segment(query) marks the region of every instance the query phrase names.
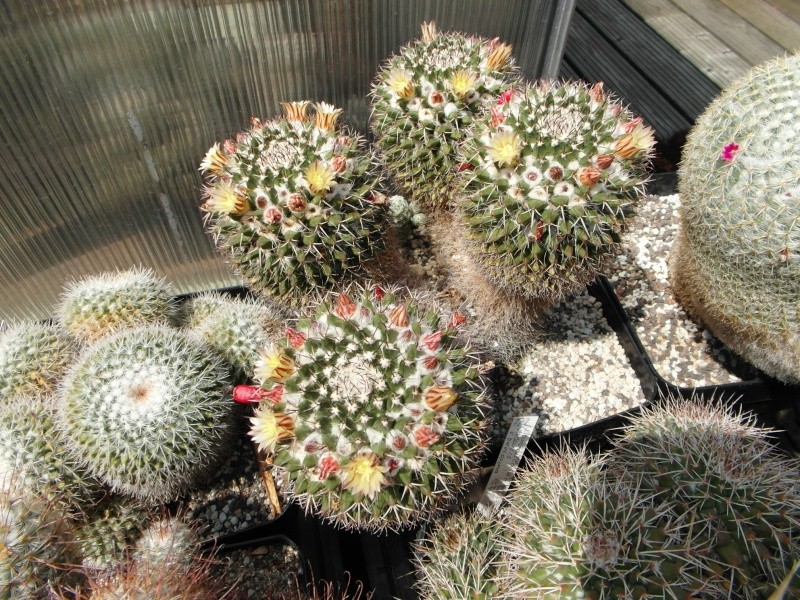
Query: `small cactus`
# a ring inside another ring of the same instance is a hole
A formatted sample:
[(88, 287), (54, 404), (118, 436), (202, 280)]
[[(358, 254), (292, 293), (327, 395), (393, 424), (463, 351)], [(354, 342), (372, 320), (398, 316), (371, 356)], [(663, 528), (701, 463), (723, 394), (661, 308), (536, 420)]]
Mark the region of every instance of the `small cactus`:
[(496, 97), (516, 81), (516, 68), (510, 56), (511, 47), (496, 40), (488, 40), (456, 33), (440, 33), (433, 22), (422, 25), (422, 38), (409, 44), (388, 59), (377, 75), (372, 91), (372, 112), (371, 125), (384, 165), (404, 194), (429, 212), (451, 204), (458, 167), (456, 150), (476, 116), (496, 101)]
[(292, 493), (309, 512), (317, 512), (343, 527), (379, 530), (401, 528), (435, 512), (451, 497), (464, 472), (475, 466), (483, 447), (482, 434), (485, 427), (476, 365), (467, 351), (454, 340), (460, 314), (442, 325), (435, 311), (423, 312), (416, 304), (376, 287), (373, 293), (359, 292), (353, 299), (345, 292), (321, 304), (313, 318), (300, 320), (281, 347), (265, 355), (256, 372), (262, 387), (251, 394), (262, 400), (252, 420), (251, 436), (263, 451), (274, 453), (274, 464), (286, 471)]
[(85, 350), (64, 380), (59, 399), (57, 419), (68, 449), (79, 460), (85, 463), (89, 472), (111, 486), (113, 490), (143, 499), (168, 501), (185, 492), (211, 470), (222, 457), (232, 433), (233, 406), (226, 398), (230, 386), (222, 361), (196, 338), (167, 327), (146, 327), (121, 332), (103, 339)]
[(618, 249), (621, 233), (643, 190), (645, 166), (655, 142), (652, 132), (603, 91), (602, 84), (560, 83), (544, 81), (502, 94), (490, 112), (476, 120), (474, 132), (462, 145), (461, 191), (458, 204), (463, 211), (470, 247), (481, 272), (496, 285), (516, 295), (553, 304), (582, 287), (597, 274), (604, 258)]
[(215, 292), (208, 292), (195, 297), (188, 301), (184, 309), (186, 317), (185, 329), (202, 339), (211, 348), (223, 357), (233, 367), (234, 379), (252, 379), (260, 349), (271, 344), (278, 336), (286, 317), (286, 313), (267, 301), (259, 300), (231, 298)]
[(314, 117), (307, 115), (310, 102), (285, 102), (285, 117), (263, 122), (254, 118), (250, 129), (210, 149), (200, 167), (208, 179), (202, 209), (206, 214), (207, 227), (216, 244), (255, 289), (291, 305), (304, 304), (310, 294), (337, 286), (342, 279), (365, 274), (365, 264), (383, 248), (386, 218), (385, 197), (376, 190), (379, 179), (362, 139), (339, 128), (336, 122), (341, 110), (325, 103), (314, 104)]
[(57, 311), (59, 321), (68, 332), (85, 344), (123, 329), (149, 325), (168, 325), (174, 317), (176, 308), (174, 301), (175, 292), (171, 285), (148, 269), (132, 269), (85, 278), (67, 285), (62, 293), (61, 301)]
[(147, 526), (150, 514), (137, 504), (129, 501), (108, 499), (92, 509), (82, 527), (74, 535), (81, 558), (83, 567), (90, 572), (100, 571), (111, 572), (124, 562), (133, 553), (136, 541)]
[(0, 333), (0, 403), (19, 394), (46, 394), (53, 393), (57, 384), (63, 376), (74, 357), (75, 345), (60, 327), (44, 323), (22, 322), (10, 326)]
[(800, 383), (800, 312), (797, 305), (800, 294), (800, 179), (797, 166), (800, 155), (800, 125), (797, 90), (800, 85), (800, 54), (765, 62), (729, 86), (702, 114), (689, 134), (678, 176), (681, 200), (679, 233), (670, 260), (670, 277), (676, 297), (690, 314), (701, 321), (728, 346), (765, 373), (792, 384)]
[(136, 543), (133, 556), (135, 560), (148, 563), (154, 568), (161, 566), (167, 568), (176, 569), (182, 566), (189, 570), (198, 550), (200, 543), (199, 536), (193, 527), (178, 517), (168, 517), (153, 522), (144, 530)]

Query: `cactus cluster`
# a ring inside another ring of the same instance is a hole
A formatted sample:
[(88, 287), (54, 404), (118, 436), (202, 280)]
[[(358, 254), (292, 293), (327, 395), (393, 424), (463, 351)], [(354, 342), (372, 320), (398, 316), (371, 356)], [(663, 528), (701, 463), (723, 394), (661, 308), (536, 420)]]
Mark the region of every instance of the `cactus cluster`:
[(224, 358), (233, 368), (234, 380), (253, 379), (255, 365), (258, 360), (260, 349), (271, 344), (278, 336), (287, 315), (277, 307), (265, 300), (232, 298), (215, 292), (209, 292), (197, 296), (187, 301), (184, 307), (185, 319), (185, 329), (199, 337), (211, 348)]
[(385, 63), (378, 73), (372, 89), (372, 110), (371, 127), (385, 167), (404, 194), (427, 210), (434, 210), (451, 204), (458, 168), (456, 150), (476, 117), (516, 80), (516, 68), (511, 57), (511, 46), (500, 42), (456, 33), (438, 33), (434, 22), (422, 25), (422, 38), (402, 48)]
[(800, 181), (797, 164), (800, 153), (800, 102), (796, 94), (800, 80), (800, 54), (765, 62), (729, 86), (698, 119), (687, 140), (679, 173), (679, 188), (681, 199), (679, 235), (671, 257), (671, 280), (677, 297), (692, 315), (705, 323), (725, 344), (766, 373), (790, 383), (800, 383), (800, 312), (797, 299), (800, 295)]
[(109, 572), (114, 570), (132, 554), (135, 543), (147, 525), (149, 518), (148, 512), (136, 503), (126, 500), (117, 500), (107, 499), (93, 509), (75, 535), (75, 539), (82, 561), (82, 566), (89, 572)]
[[(503, 598), (718, 598), (765, 599), (779, 587), (800, 556), (800, 491), (795, 480), (799, 462), (779, 455), (768, 439), (771, 431), (754, 426), (754, 419), (734, 414), (731, 409), (695, 401), (665, 401), (632, 419), (606, 454), (592, 457), (584, 450), (564, 448), (535, 457), (513, 487), (497, 536), (498, 558), (478, 560), (487, 551), (476, 535), (464, 534), (456, 549), (464, 565), (482, 565), (471, 578), (463, 574), (459, 580), (475, 582), (460, 597)], [(449, 558), (424, 553), (430, 542), (422, 546), (423, 598), (440, 597), (438, 589), (447, 589), (457, 577), (447, 565)], [(491, 560), (497, 566), (492, 577), (497, 589), (487, 594), (483, 566)], [(461, 522), (473, 532), (484, 531), (492, 522), (473, 518)], [(787, 578), (788, 598), (800, 594), (796, 582)], [(440, 532), (430, 539), (446, 539), (448, 532)]]
[(45, 323), (21, 322), (10, 326), (0, 333), (0, 403), (20, 394), (45, 394), (52, 393), (74, 357), (75, 350), (74, 344), (60, 327)]
[(372, 168), (372, 156), (365, 150), (362, 138), (339, 128), (336, 122), (341, 110), (325, 103), (314, 104), (314, 116), (308, 115), (309, 101), (284, 103), (285, 117), (263, 122), (254, 118), (250, 129), (210, 149), (200, 166), (208, 179), (202, 208), (206, 215), (207, 228), (215, 242), (252, 287), (288, 304), (304, 303), (309, 294), (333, 287), (348, 277), (363, 274), (366, 262), (385, 246), (385, 196), (376, 190), (380, 178)]
[(226, 399), (229, 386), (226, 370), (221, 360), (196, 338), (175, 329), (157, 326), (126, 330), (104, 338), (86, 350), (71, 368), (62, 385), (56, 416), (68, 450), (86, 465), (89, 472), (109, 485), (113, 490), (144, 499), (168, 501), (183, 493), (214, 467), (227, 444), (232, 432), (232, 404)]
[(554, 303), (582, 287), (598, 273), (603, 259), (618, 247), (621, 232), (643, 189), (645, 168), (655, 142), (652, 131), (603, 91), (602, 83), (590, 86), (580, 83), (543, 81), (503, 93), (491, 111), (476, 120), (474, 131), (461, 146), (461, 184), (459, 200), (474, 255), (481, 271), (496, 285), (515, 294)]
[(175, 315), (174, 290), (168, 282), (156, 276), (152, 270), (139, 268), (89, 277), (68, 284), (62, 293), (57, 313), (60, 324), (81, 342), (90, 343), (112, 333), (130, 328), (152, 325), (170, 325)]
[(296, 329), (290, 328), (283, 344), (265, 355), (256, 372), (262, 387), (243, 390), (260, 401), (252, 421), (251, 435), (261, 449), (274, 454), (274, 464), (285, 470), (292, 494), (307, 511), (318, 513), (343, 527), (379, 530), (401, 528), (437, 511), (453, 494), (465, 471), (475, 466), (483, 447), (482, 433), (485, 426), (478, 369), (469, 352), (456, 341), (456, 329), (464, 317), (456, 313), (451, 319), (441, 319), (436, 310), (422, 310), (416, 302), (379, 288), (339, 294), (320, 305), (314, 317), (298, 321)]

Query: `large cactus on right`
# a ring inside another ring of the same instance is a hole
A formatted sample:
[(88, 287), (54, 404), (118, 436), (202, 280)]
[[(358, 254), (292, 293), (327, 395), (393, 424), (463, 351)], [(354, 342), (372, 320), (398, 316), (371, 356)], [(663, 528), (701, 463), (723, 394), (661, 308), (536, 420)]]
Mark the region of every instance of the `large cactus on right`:
[(689, 137), (680, 170), (681, 228), (671, 260), (671, 279), (677, 297), (691, 314), (705, 323), (724, 343), (764, 372), (789, 383), (800, 383), (800, 102), (797, 91), (800, 86), (800, 54), (762, 64), (726, 89), (698, 120)]

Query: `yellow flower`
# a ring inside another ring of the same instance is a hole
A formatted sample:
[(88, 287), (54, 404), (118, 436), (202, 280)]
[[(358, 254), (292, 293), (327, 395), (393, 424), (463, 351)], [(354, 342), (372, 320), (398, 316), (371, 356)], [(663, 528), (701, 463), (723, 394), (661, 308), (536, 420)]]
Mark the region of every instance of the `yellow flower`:
[(477, 74), (463, 70), (459, 70), (452, 74), (450, 81), (453, 91), (457, 97), (462, 98), (469, 92), (474, 89), (477, 78)]
[(363, 495), (372, 499), (386, 481), (385, 475), (386, 467), (382, 466), (376, 455), (371, 453), (357, 456), (351, 460), (341, 468), (342, 489), (350, 489), (355, 495)]
[(509, 44), (501, 43), (497, 43), (491, 50), (487, 60), (487, 66), (491, 69), (495, 70), (500, 69), (505, 66), (512, 52), (512, 48)]
[(332, 105), (324, 102), (314, 104), (315, 112), (315, 126), (319, 129), (325, 131), (331, 131), (335, 128), (337, 119), (342, 112), (342, 109), (336, 108)]
[(229, 183), (225, 182), (221, 182), (212, 187), (206, 188), (206, 200), (203, 205), (203, 209), (209, 212), (217, 213), (236, 214), (242, 214), (246, 213), (249, 207), (246, 190), (233, 186)]
[(414, 95), (414, 87), (412, 79), (412, 75), (408, 70), (394, 68), (386, 75), (386, 83), (400, 98), (407, 99)]
[(493, 135), (489, 143), (489, 153), (492, 160), (500, 167), (507, 166), (515, 166), (519, 160), (522, 147), (522, 143), (516, 133), (504, 131)]
[(278, 443), (292, 439), (294, 435), (294, 422), (291, 416), (284, 413), (274, 413), (268, 405), (262, 404), (257, 407), (253, 417), (250, 418), (251, 428), (249, 434), (258, 446), (260, 450), (270, 453), (274, 451)]
[(318, 161), (314, 161), (310, 166), (306, 168), (304, 175), (309, 189), (314, 195), (329, 190), (335, 182), (335, 173), (331, 168)]
[(225, 166), (228, 158), (220, 148), (220, 143), (215, 143), (208, 151), (201, 163), (199, 171), (211, 173), (211, 175), (219, 177), (223, 175)]
[(632, 130), (621, 137), (616, 141), (615, 148), (615, 154), (623, 159), (628, 159), (637, 155), (641, 152), (649, 153), (649, 152), (655, 144), (655, 141), (653, 129), (640, 123), (638, 123)]
[(291, 122), (302, 122), (306, 120), (307, 116), (306, 112), (310, 102), (306, 100), (302, 101), (299, 101), (280, 103), (284, 111), (286, 119)]
[(279, 383), (283, 383), (296, 371), (296, 366), (291, 358), (279, 351), (275, 351), (268, 353), (262, 353), (261, 358), (257, 361), (254, 374), (256, 380), (263, 384), (269, 381)]

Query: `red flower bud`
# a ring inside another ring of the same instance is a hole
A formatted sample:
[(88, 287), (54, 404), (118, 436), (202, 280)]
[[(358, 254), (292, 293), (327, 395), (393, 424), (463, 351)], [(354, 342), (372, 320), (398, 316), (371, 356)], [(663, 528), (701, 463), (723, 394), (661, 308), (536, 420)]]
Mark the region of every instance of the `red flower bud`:
[(470, 171), (474, 170), (474, 168), (470, 163), (466, 162), (463, 162), (458, 165), (458, 172)]
[(435, 443), (440, 439), (440, 435), (434, 431), (430, 426), (423, 425), (414, 430), (414, 438), (417, 445), (422, 448), (426, 448)]
[(356, 305), (346, 294), (340, 293), (338, 297), (337, 304), (334, 310), (335, 314), (344, 319), (348, 319), (352, 317), (356, 310)]
[(385, 293), (383, 289), (379, 285), (375, 285), (373, 290), (375, 296), (378, 301), (381, 301), (384, 297)]
[(389, 314), (388, 319), (391, 324), (396, 327), (407, 327), (409, 323), (407, 312), (405, 305), (401, 304), (392, 309), (392, 310)]
[(319, 461), (319, 477), (321, 480), (325, 480), (339, 470), (340, 466), (338, 461), (331, 455), (327, 455)]
[(468, 317), (457, 311), (454, 312), (450, 321), (449, 326), (453, 328), (458, 328), (466, 322), (467, 318)]
[(427, 370), (431, 371), (435, 370), (438, 366), (438, 361), (437, 356), (431, 355), (424, 358), (423, 363), (423, 367)]
[(270, 207), (265, 211), (264, 216), (264, 221), (269, 224), (274, 224), (279, 223), (282, 219), (282, 214), (278, 209), (274, 207)]
[(442, 331), (438, 331), (426, 335), (422, 337), (421, 342), (427, 349), (431, 351), (435, 351), (439, 346), (441, 342), (442, 336)]
[(299, 212), (304, 211), (307, 205), (307, 201), (303, 195), (299, 193), (293, 193), (289, 198), (287, 202), (288, 208), (294, 212)]
[(331, 167), (334, 172), (338, 173), (342, 173), (346, 170), (347, 164), (347, 160), (344, 156), (340, 155), (335, 155), (331, 161)]
[(243, 385), (236, 385), (233, 390), (233, 400), (237, 403), (242, 404), (257, 403), (264, 399), (267, 392), (259, 386)]
[(299, 332), (290, 327), (286, 327), (285, 331), (288, 341), (292, 348), (297, 349), (301, 348), (304, 344), (307, 338), (306, 335)]

